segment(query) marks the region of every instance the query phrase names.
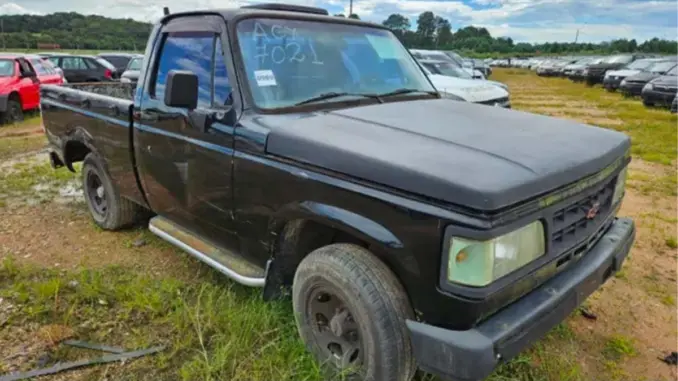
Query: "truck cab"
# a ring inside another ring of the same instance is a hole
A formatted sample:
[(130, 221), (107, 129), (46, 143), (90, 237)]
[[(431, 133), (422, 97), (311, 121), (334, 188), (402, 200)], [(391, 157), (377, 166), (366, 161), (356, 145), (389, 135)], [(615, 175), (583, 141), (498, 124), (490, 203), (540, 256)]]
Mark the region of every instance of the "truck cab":
[(396, 36), (383, 26), (329, 15), (317, 8), (271, 4), (224, 10), (178, 13), (165, 16), (152, 30), (133, 97), (125, 98), (124, 84), (97, 86), (96, 93), (82, 86), (43, 86), (42, 106), (53, 166), (71, 168), (81, 160), (84, 194), (93, 220), (104, 229), (122, 229), (152, 211), (148, 229), (239, 283), (262, 288), (265, 299), (290, 296), (300, 337), (319, 362), (334, 372), (379, 381), (410, 381), (417, 368), (455, 380), (481, 380), (556, 325), (622, 266), (635, 235), (633, 221), (616, 216), (623, 198), (630, 143), (622, 133), (559, 119), (443, 98)]

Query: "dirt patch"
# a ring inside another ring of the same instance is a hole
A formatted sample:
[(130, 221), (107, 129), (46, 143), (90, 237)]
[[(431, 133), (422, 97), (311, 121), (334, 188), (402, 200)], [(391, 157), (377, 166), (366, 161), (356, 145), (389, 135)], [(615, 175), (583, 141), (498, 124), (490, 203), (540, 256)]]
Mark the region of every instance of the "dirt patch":
[(44, 133), (40, 125), (29, 125), (13, 128), (0, 128), (0, 138), (17, 137), (42, 134)]

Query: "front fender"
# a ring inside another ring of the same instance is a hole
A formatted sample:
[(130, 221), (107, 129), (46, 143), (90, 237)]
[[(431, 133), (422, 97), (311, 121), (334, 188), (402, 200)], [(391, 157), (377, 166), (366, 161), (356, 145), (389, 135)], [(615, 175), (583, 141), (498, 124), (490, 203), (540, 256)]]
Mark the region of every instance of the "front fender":
[(399, 249), (404, 247), (403, 243), (388, 229), (381, 224), (357, 213), (336, 206), (310, 201), (303, 201), (303, 202), (286, 206), (277, 213), (271, 224), (271, 231), (276, 232), (281, 231), (285, 224), (289, 221), (299, 219), (305, 219), (317, 222), (345, 232), (363, 241), (384, 246), (393, 249)]

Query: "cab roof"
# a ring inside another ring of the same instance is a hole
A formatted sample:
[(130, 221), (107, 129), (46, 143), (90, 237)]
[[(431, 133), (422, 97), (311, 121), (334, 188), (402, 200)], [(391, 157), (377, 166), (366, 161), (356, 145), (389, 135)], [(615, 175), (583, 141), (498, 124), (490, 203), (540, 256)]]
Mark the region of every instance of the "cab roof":
[(389, 29), (382, 25), (355, 19), (332, 16), (324, 9), (299, 5), (295, 5), (272, 3), (270, 4), (260, 4), (235, 8), (219, 9), (171, 13), (163, 17), (160, 21), (161, 24), (165, 24), (172, 19), (183, 16), (219, 15), (223, 17), (227, 22), (244, 18), (257, 16), (262, 17), (278, 17), (294, 19), (301, 17), (315, 21), (331, 21), (364, 26), (374, 28)]

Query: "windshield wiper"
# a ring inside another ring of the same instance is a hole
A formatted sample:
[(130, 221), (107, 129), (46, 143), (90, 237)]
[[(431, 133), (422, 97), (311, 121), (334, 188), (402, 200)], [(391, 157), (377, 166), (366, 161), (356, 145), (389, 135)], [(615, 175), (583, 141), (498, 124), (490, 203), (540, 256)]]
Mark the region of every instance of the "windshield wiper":
[(438, 95), (438, 92), (432, 91), (428, 91), (416, 89), (406, 88), (401, 88), (393, 91), (377, 95), (380, 97), (386, 97), (406, 94), (415, 93), (423, 93), (431, 95)]
[(293, 106), (299, 106), (321, 101), (340, 97), (345, 96), (355, 96), (367, 98), (376, 99), (379, 103), (383, 103), (379, 95), (371, 94), (357, 93), (343, 92), (330, 92), (324, 93), (319, 95), (297, 103)]

